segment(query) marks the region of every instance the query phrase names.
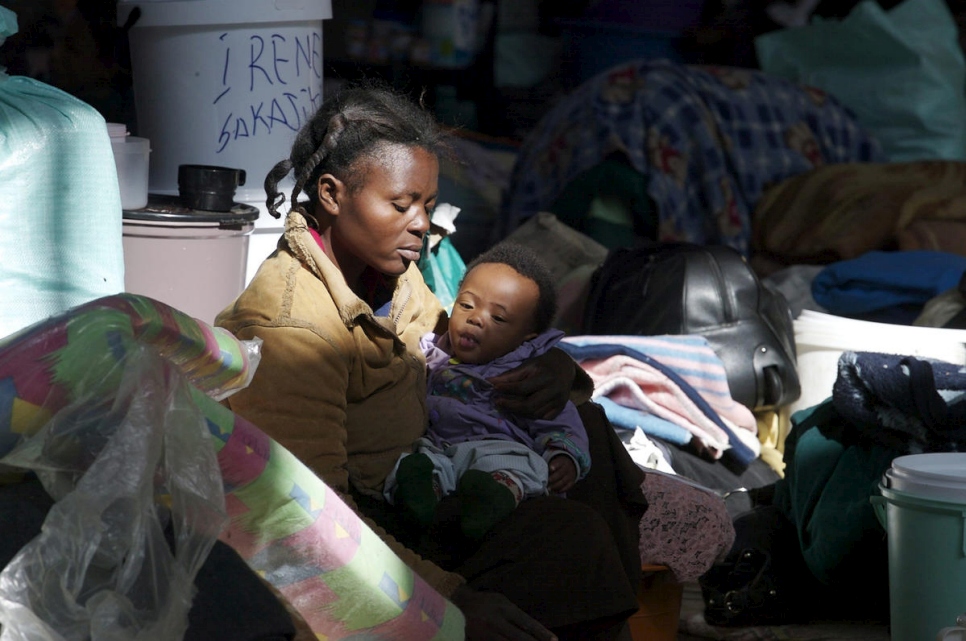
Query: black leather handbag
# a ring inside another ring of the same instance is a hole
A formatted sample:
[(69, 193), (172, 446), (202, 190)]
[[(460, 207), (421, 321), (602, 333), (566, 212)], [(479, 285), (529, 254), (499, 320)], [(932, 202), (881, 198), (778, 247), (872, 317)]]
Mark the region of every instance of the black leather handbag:
[(583, 333), (598, 335), (659, 335), (698, 334), (704, 336), (724, 364), (733, 399), (754, 410), (771, 408), (796, 401), (800, 394), (791, 311), (782, 293), (763, 285), (739, 252), (728, 246), (707, 246), (685, 243), (656, 243), (638, 247), (612, 250), (592, 278), (585, 310)]
[(795, 527), (778, 507), (770, 505), (756, 507), (734, 519), (735, 542), (725, 559), (713, 565), (699, 580), (705, 606), (704, 617), (708, 624), (721, 626), (783, 625), (805, 621), (814, 616), (819, 617), (827, 611), (822, 598), (822, 587), (809, 571), (802, 556)]

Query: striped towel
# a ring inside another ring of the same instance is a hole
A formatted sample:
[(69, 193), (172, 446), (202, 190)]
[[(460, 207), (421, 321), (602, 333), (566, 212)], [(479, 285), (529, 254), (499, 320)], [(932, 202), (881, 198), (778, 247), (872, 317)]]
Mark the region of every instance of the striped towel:
[(619, 405), (650, 413), (685, 429), (719, 456), (727, 450), (741, 462), (748, 463), (760, 454), (760, 444), (757, 437), (757, 423), (752, 411), (732, 399), (723, 363), (703, 337), (695, 335), (683, 335), (650, 337), (621, 335), (617, 336), (578, 336), (565, 338), (560, 344), (588, 373), (595, 383), (594, 398), (605, 396)]

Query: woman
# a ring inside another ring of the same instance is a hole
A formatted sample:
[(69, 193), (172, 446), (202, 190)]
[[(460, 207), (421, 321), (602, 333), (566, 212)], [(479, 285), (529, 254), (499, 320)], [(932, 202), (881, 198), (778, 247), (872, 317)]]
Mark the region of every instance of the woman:
[[(294, 169), (291, 209), (278, 250), (266, 259), (245, 291), (215, 322), (244, 339), (263, 338), (262, 360), (250, 387), (229, 398), (230, 406), (292, 451), (355, 508), (404, 561), (465, 613), (469, 639), (611, 639), (625, 629), (624, 620), (636, 609), (635, 588), (640, 565), (634, 533), (644, 505), (635, 468), (618, 477), (612, 465), (602, 464), (596, 483), (580, 483), (571, 494), (595, 505), (549, 497), (534, 500), (499, 524), (480, 544), (465, 541), (441, 504), (436, 524), (428, 532), (412, 527), (382, 499), (383, 482), (401, 453), (409, 453), (426, 428), (426, 372), (418, 338), (430, 331), (445, 332), (446, 314), (422, 279), (416, 265), (436, 199), (439, 156), (446, 150), (444, 134), (428, 113), (388, 90), (359, 87), (343, 91), (326, 102), (297, 135), (290, 158), (277, 164), (264, 182), (272, 215), (284, 200), (277, 183)], [(532, 362), (493, 381), (498, 391), (513, 390), (504, 398), (504, 409), (532, 416), (553, 416), (563, 406), (577, 370), (570, 358), (555, 350), (541, 362)], [(605, 435), (591, 444), (591, 456), (614, 457), (613, 433), (588, 426), (588, 431)], [(595, 405), (586, 404), (583, 414), (606, 428)], [(627, 511), (616, 505), (625, 489), (631, 504)], [(620, 515), (604, 520), (599, 511)]]

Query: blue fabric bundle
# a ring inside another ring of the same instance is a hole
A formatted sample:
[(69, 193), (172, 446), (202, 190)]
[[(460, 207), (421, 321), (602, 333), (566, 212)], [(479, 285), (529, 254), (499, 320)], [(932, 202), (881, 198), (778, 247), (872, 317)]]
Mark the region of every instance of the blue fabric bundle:
[(966, 446), (966, 369), (961, 365), (939, 361), (929, 361), (910, 356), (865, 352), (844, 352), (839, 359), (837, 379), (833, 387), (832, 401), (835, 409), (845, 422), (844, 430), (864, 441), (877, 443), (910, 453), (929, 451), (963, 451)]
[(872, 251), (853, 259), (833, 263), (817, 274), (812, 282), (812, 296), (816, 302), (831, 313), (847, 316), (861, 315), (906, 305), (922, 306), (933, 297), (957, 286), (966, 269), (966, 256), (942, 252), (923, 251)]

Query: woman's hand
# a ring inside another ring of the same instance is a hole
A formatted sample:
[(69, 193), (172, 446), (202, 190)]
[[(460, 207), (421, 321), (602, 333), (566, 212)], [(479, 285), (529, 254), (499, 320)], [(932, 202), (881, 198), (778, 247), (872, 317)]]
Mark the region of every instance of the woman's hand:
[(549, 470), (548, 479), (548, 488), (551, 493), (561, 494), (571, 489), (575, 484), (577, 480), (577, 469), (573, 460), (569, 455), (563, 454), (559, 454), (551, 457), (548, 466)]
[(577, 365), (570, 356), (560, 349), (551, 349), (542, 355), (530, 359), (514, 369), (489, 379), (494, 388), (495, 394), (494, 401), (499, 408), (526, 418), (548, 420), (557, 416), (569, 400)]
[(451, 600), (462, 612), (466, 621), (465, 633), (467, 641), (557, 641), (557, 637), (535, 620), (521, 610), (500, 593), (479, 592), (463, 584), (452, 594)]

